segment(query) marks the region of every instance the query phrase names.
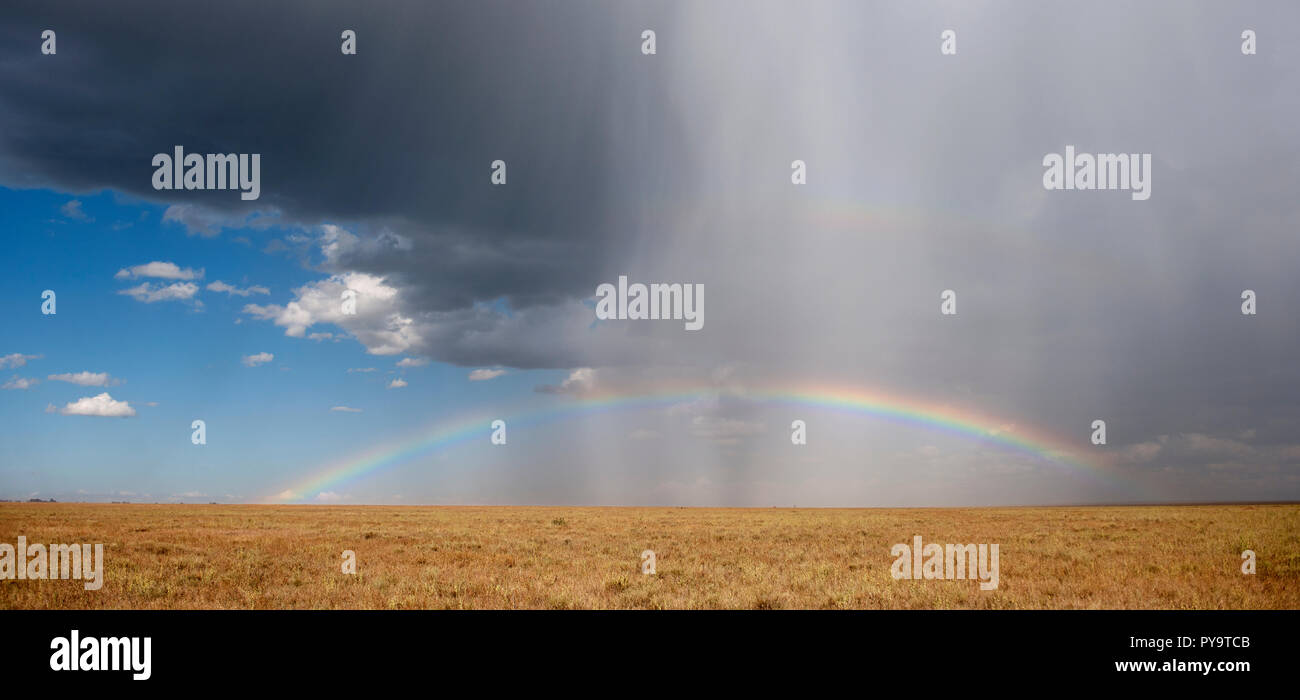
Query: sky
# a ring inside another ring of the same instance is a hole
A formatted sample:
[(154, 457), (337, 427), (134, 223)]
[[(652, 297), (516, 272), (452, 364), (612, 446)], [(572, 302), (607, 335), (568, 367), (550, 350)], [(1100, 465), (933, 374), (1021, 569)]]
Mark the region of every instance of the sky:
[[(934, 506), (1300, 499), (1300, 350), (1296, 164), (1300, 156), (1299, 49), (1283, 30), (1300, 24), (1294, 2), (646, 2), (463, 3), (232, 0), (197, 8), (141, 3), (10, 2), (0, 23), (0, 315), (0, 498), (203, 502), (751, 506)], [(180, 145), (189, 153), (260, 153), (260, 198), (244, 201), (237, 191), (155, 190), (153, 156)], [(681, 320), (598, 320), (595, 289), (624, 275), (632, 282), (704, 285), (704, 328), (686, 331)], [(1151, 153), (1151, 193), (1045, 190), (1043, 156), (1070, 147), (1085, 153)], [(957, 314), (940, 314), (942, 291), (956, 291)], [(342, 30), (356, 31), (356, 55), (340, 52)], [(1241, 313), (1243, 289), (1256, 292), (1257, 314)], [(42, 54), (42, 30), (56, 31), (57, 53)], [(941, 32), (956, 32), (956, 54), (941, 53)], [(1257, 53), (1241, 53), (1245, 29), (1257, 32)], [(506, 444), (493, 444), (491, 421), (505, 421)], [(356, 291), (356, 314), (344, 314), (340, 293)], [(506, 184), (491, 182), (494, 160), (507, 163)], [(792, 444), (794, 420), (805, 421), (807, 444)], [(56, 314), (42, 314), (43, 291), (56, 292)], [(793, 160), (806, 163), (806, 184), (792, 183)], [(1106, 444), (1093, 444), (1095, 420), (1106, 421)], [(655, 31), (655, 54), (642, 53), (644, 30)], [(205, 443), (193, 444), (193, 421), (204, 421)]]

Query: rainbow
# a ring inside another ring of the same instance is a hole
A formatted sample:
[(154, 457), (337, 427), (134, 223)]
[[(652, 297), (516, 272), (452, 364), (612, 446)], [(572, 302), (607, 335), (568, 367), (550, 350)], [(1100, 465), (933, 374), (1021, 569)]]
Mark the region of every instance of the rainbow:
[[(595, 395), (583, 398), (555, 397), (555, 404), (526, 414), (505, 418), (512, 434), (518, 430), (575, 417), (618, 410), (634, 410), (675, 405), (698, 400), (729, 396), (767, 403), (861, 415), (955, 435), (1028, 456), (1094, 482), (1115, 486), (1114, 478), (1106, 468), (1077, 456), (1078, 448), (1049, 432), (1008, 425), (1009, 422), (943, 403), (927, 402), (904, 396), (837, 386), (806, 386), (794, 388), (778, 385), (740, 390), (721, 390), (717, 387), (663, 386), (648, 392)], [(300, 502), (401, 463), (474, 440), (488, 440), (491, 419), (482, 417), (441, 425), (349, 457), (319, 469), (268, 500), (275, 502)]]

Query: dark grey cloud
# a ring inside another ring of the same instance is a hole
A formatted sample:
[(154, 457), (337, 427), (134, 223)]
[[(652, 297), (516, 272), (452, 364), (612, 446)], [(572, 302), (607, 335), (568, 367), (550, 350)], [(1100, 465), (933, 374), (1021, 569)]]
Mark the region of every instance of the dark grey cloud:
[[(285, 223), (349, 222), (363, 231), (397, 230), (421, 242), (412, 250), (343, 260), (361, 270), (391, 274), (413, 288), (422, 308), (447, 310), (502, 296), (523, 307), (587, 291), (587, 269), (624, 243), (608, 208), (611, 187), (631, 185), (620, 153), (623, 103), (645, 93), (621, 84), (636, 53), (639, 26), (614, 16), (614, 7), (595, 2), (558, 4), (383, 2), (223, 2), (197, 9), (146, 2), (82, 3), (18, 3), (6, 9), (1, 63), (0, 178), (9, 186), (46, 186), (73, 191), (107, 188), (180, 206), (171, 218), (203, 235), (240, 224), (253, 210), (277, 212)], [(257, 202), (243, 202), (229, 192), (155, 192), (150, 185), (152, 155), (179, 144), (189, 152), (262, 153), (262, 195)], [(58, 31), (58, 57), (39, 55), (39, 35), (47, 27)], [(491, 187), (489, 165), (495, 158), (508, 162), (509, 186)], [(343, 28), (358, 32), (358, 55), (345, 57), (338, 49)]]

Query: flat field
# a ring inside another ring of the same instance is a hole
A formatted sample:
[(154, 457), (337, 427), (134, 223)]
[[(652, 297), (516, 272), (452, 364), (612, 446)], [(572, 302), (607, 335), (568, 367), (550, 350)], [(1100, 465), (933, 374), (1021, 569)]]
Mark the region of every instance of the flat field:
[[(70, 504), (0, 503), (0, 542), (15, 546), (21, 534), (29, 544), (104, 543), (103, 588), (88, 592), (79, 580), (0, 580), (0, 608), (57, 609), (546, 608), (828, 608), (1137, 608), (1182, 609), (1300, 608), (1300, 505), (1247, 505), (926, 509), (731, 509), (590, 507), (440, 507)], [(985, 592), (973, 580), (894, 580), (892, 545), (911, 544), (917, 534), (927, 543), (998, 543), (999, 587)], [(1242, 574), (1242, 551), (1255, 551), (1257, 574)], [(655, 551), (656, 574), (641, 574), (641, 553)], [(343, 550), (355, 552), (357, 574), (342, 573)]]

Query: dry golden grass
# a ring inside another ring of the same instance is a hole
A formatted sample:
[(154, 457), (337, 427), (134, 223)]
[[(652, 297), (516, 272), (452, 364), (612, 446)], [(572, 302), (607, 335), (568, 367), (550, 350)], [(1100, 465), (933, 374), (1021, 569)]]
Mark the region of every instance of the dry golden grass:
[[(0, 581), (0, 608), (831, 608), (1300, 608), (1300, 505), (942, 509), (698, 509), (674, 508), (279, 506), (49, 504), (0, 504), (0, 542), (14, 545), (21, 534), (31, 543), (105, 543), (104, 587), (86, 592), (80, 580)], [(920, 534), (927, 543), (999, 543), (1000, 588), (981, 592), (974, 581), (894, 581), (889, 547)], [(657, 575), (640, 574), (640, 553), (646, 548), (657, 552)], [(1258, 554), (1258, 574), (1242, 575), (1240, 553), (1249, 548)], [(340, 569), (342, 550), (356, 552), (359, 573), (345, 576)]]

